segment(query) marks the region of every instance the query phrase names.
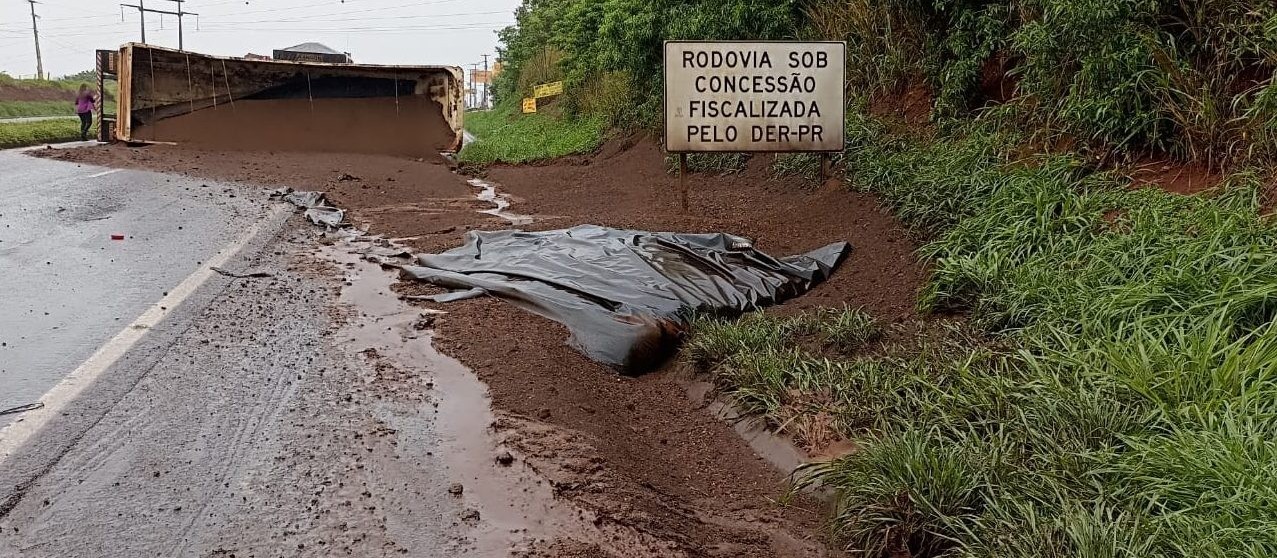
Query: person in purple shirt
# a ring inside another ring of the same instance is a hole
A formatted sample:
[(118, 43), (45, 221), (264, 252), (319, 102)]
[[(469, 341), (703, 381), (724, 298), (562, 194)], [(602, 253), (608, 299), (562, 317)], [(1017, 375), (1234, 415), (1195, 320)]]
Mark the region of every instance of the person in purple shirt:
[(88, 133), (93, 121), (93, 117), (92, 113), (95, 105), (96, 97), (95, 92), (89, 89), (87, 84), (81, 84), (76, 98), (75, 105), (76, 112), (80, 119), (81, 123), (81, 141), (87, 141), (88, 137)]

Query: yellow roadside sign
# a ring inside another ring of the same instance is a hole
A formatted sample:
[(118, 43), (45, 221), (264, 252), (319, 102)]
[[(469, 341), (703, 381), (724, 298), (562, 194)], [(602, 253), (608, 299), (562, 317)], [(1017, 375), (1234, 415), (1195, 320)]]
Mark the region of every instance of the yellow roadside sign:
[(562, 81), (555, 82), (534, 86), (534, 98), (543, 98), (562, 94), (564, 90), (564, 86)]
[(523, 103), (522, 112), (526, 114), (531, 113), (537, 113), (537, 102), (536, 98), (524, 98)]

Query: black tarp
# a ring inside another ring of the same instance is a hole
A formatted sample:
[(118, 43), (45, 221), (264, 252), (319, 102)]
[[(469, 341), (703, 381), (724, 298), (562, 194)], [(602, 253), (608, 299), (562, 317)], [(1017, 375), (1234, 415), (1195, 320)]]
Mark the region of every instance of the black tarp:
[(653, 233), (588, 225), (562, 230), (539, 232), (505, 231), (468, 233), (464, 246), (439, 254), (417, 256), (417, 265), (402, 268), (408, 276), (454, 290), (480, 289), (529, 311), (565, 324), (572, 333), (571, 344), (593, 359), (617, 367), (628, 373), (639, 373), (658, 365), (676, 348), (693, 314), (736, 315), (798, 296), (825, 279), (852, 249), (846, 242), (832, 244), (806, 254), (777, 259), (754, 249), (747, 239), (727, 234)]

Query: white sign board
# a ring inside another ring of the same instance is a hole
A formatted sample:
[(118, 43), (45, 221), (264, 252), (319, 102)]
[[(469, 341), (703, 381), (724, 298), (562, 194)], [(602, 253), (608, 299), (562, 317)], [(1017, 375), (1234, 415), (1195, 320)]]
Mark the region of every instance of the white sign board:
[(845, 96), (845, 42), (711, 42), (667, 41), (664, 54), (666, 151), (674, 153), (703, 152), (835, 152), (844, 150)]

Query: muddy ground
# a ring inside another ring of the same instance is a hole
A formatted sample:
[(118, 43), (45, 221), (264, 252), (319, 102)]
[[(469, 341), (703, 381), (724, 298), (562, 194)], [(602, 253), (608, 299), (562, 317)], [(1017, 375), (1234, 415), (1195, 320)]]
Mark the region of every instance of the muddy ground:
[[(448, 313), (434, 320), (436, 346), (474, 371), (488, 385), (496, 418), (496, 435), (553, 488), (555, 498), (590, 518), (591, 530), (557, 533), (530, 551), (541, 556), (817, 556), (829, 554), (824, 504), (813, 497), (788, 495), (785, 474), (755, 452), (728, 424), (709, 413), (705, 398), (690, 396), (688, 379), (677, 363), (638, 378), (626, 378), (565, 346), (566, 328), (487, 297), (448, 305), (421, 305)], [(538, 166), (500, 166), (487, 169), (485, 177), (511, 197), (511, 211), (533, 217), (525, 229), (544, 230), (586, 223), (677, 232), (729, 232), (753, 238), (760, 249), (779, 256), (802, 252), (842, 239), (852, 243), (856, 251), (825, 285), (772, 311), (788, 313), (819, 306), (860, 305), (886, 322), (915, 318), (914, 301), (925, 272), (913, 256), (915, 246), (901, 225), (879, 208), (873, 196), (797, 178), (774, 178), (768, 169), (769, 156), (758, 156), (744, 172), (728, 176), (697, 176), (692, 180), (691, 213), (679, 211), (674, 179), (665, 173), (662, 152), (649, 138), (631, 138), (610, 143), (595, 155)], [(104, 165), (136, 167), (260, 185), (326, 190), (335, 203), (350, 210), (354, 223), (422, 251), (440, 251), (460, 244), (465, 230), (510, 228), (509, 221), (477, 212), (491, 206), (474, 198), (480, 190), (452, 172), (444, 161), (365, 155), (262, 154), (198, 151), (162, 146), (139, 148), (117, 146), (48, 154), (59, 159)], [(400, 283), (393, 288), (400, 293), (434, 292), (427, 286)]]

